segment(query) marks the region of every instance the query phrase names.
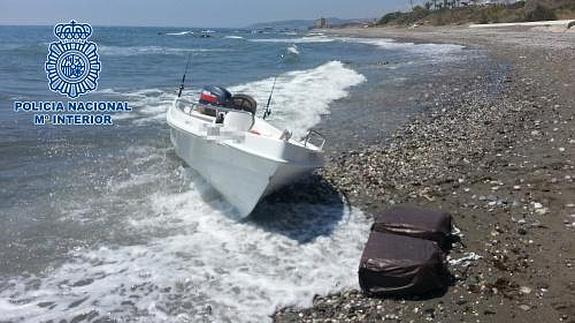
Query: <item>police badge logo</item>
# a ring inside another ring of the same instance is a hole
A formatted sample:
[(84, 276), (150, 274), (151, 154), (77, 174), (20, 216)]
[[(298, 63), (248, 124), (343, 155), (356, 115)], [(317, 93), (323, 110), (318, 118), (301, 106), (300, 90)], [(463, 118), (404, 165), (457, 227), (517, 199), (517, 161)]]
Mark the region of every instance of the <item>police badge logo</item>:
[(49, 82), (49, 86), (52, 91), (68, 96), (70, 98), (76, 98), (81, 95), (96, 89), (101, 65), (97, 52), (97, 45), (93, 42), (87, 40), (92, 34), (92, 27), (88, 24), (81, 24), (72, 20), (69, 24), (57, 24), (54, 28), (54, 34), (60, 41), (50, 43), (45, 68)]

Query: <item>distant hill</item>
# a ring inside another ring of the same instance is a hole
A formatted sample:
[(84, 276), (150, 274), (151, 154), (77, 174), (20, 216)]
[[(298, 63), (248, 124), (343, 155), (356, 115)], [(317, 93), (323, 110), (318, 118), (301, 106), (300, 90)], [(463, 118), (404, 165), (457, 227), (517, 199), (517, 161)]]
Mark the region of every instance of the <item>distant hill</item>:
[(410, 26), (423, 24), (438, 25), (477, 23), (485, 24), (490, 23), (507, 23), (531, 21), (540, 21), (562, 19), (575, 19), (575, 0), (529, 0), (525, 1), (505, 0), (485, 0), (481, 2), (475, 2), (479, 5), (471, 5), (467, 2), (461, 1), (425, 1), (425, 6), (415, 6), (410, 12), (394, 12), (386, 14), (378, 21), (378, 25), (406, 25)]
[[(253, 29), (257, 30), (266, 29), (282, 30), (286, 29), (293, 30), (306, 30), (310, 27), (313, 27), (316, 20), (286, 20), (282, 21), (278, 21), (259, 23), (254, 24), (247, 27), (249, 29)], [(355, 19), (344, 19), (333, 17), (329, 17), (331, 18), (327, 18), (328, 25), (332, 26), (348, 24), (355, 23), (360, 23), (369, 22), (374, 19), (363, 18)]]
[(306, 29), (314, 24), (314, 20), (285, 20), (283, 21), (266, 22), (253, 24), (247, 27), (249, 29), (269, 29), (267, 28), (276, 29), (293, 29), (302, 30)]

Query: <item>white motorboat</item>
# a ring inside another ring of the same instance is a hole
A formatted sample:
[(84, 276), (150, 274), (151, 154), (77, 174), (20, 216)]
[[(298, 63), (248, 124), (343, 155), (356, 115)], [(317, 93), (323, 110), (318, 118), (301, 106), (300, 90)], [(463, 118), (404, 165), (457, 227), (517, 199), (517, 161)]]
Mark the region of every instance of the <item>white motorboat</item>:
[[(167, 121), (171, 129), (170, 136), (178, 156), (203, 177), (231, 204), (237, 209), (241, 217), (247, 217), (262, 198), (281, 187), (293, 182), (323, 165), (323, 156), (322, 151), (325, 139), (315, 131), (311, 131), (300, 141), (293, 139), (289, 131), (278, 129), (261, 118), (255, 116), (255, 101), (247, 96), (237, 95), (242, 99), (249, 98), (253, 102), (252, 111), (245, 111), (235, 107), (208, 104), (201, 100), (197, 102), (181, 98), (177, 98), (167, 113)], [(312, 145), (311, 140), (319, 142)]]

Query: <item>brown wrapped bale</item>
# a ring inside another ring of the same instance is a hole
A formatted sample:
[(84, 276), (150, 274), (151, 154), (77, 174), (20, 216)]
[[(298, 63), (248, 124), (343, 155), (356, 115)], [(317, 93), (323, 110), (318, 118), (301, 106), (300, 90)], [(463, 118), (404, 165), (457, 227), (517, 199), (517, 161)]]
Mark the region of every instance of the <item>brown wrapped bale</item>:
[(448, 283), (448, 275), (443, 252), (435, 242), (407, 236), (376, 232), (371, 232), (363, 252), (359, 269), (359, 283), (363, 292), (369, 295), (419, 295), (446, 288)]
[(407, 206), (399, 206), (391, 209), (376, 217), (372, 229), (373, 231), (390, 233), (409, 236), (428, 240), (435, 241), (443, 248), (447, 248), (451, 239), (452, 223), (451, 216), (446, 212), (434, 210), (423, 209)]

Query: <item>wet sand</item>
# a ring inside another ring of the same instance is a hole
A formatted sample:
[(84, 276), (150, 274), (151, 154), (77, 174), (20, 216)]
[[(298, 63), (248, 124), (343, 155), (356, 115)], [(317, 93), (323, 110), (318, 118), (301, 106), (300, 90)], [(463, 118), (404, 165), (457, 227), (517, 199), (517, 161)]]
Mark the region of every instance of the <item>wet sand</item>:
[(462, 27), (405, 29), (387, 28), (333, 30), (337, 34), (364, 37), (393, 38), (401, 41), (455, 43), (487, 50), (492, 60), (492, 66), (469, 65), (469, 69), (430, 87), (421, 93), (422, 112), (379, 143), (362, 145), (361, 134), (332, 155), (322, 176), (350, 199), (351, 203), (375, 214), (395, 204), (403, 203), (447, 210), (453, 215), (457, 226), (462, 232), (464, 245), (456, 246), (449, 256), (458, 260), (473, 252), (482, 258), (449, 266), (456, 280), (444, 295), (432, 295), (419, 299), (393, 299), (367, 298), (355, 289), (315, 299), (313, 307), (305, 309), (289, 308), (278, 311), (274, 316), (275, 322), (372, 322), (386, 320), (401, 322), (439, 321), (444, 322), (575, 322), (575, 130), (575, 31), (555, 32), (529, 28), (493, 29), (471, 29)]

